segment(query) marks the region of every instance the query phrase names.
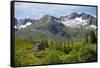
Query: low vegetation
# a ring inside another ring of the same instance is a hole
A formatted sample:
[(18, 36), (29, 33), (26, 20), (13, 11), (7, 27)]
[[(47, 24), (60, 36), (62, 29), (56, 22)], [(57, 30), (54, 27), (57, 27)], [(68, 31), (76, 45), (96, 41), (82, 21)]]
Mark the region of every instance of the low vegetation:
[[(67, 63), (85, 62), (93, 62), (97, 61), (97, 56), (96, 47), (97, 43), (96, 45), (96, 38), (93, 32), (90, 33), (93, 35), (90, 35), (89, 39), (88, 36), (86, 36), (83, 38), (81, 38), (72, 42), (68, 42), (67, 40), (63, 41), (53, 40), (49, 39), (45, 40), (40, 40), (36, 41), (36, 40), (31, 41), (27, 41), (22, 39), (20, 39), (16, 37), (15, 42), (15, 65), (18, 66), (34, 65), (48, 64), (52, 64)], [(42, 50), (39, 50), (40, 46), (39, 48), (40, 45), (42, 48), (40, 49)], [(42, 44), (37, 45), (35, 44), (40, 43)], [(45, 45), (45, 47), (42, 47), (43, 45)], [(94, 38), (95, 40), (93, 40)], [(42, 49), (43, 48), (45, 49)]]

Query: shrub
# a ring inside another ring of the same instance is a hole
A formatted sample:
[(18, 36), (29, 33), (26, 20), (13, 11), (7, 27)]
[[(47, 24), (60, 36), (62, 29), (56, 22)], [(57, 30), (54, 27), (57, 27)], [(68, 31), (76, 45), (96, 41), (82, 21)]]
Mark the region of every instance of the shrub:
[(73, 54), (74, 55), (70, 54), (67, 54), (69, 55), (64, 55), (63, 59), (63, 63), (71, 63), (78, 62), (78, 60), (77, 55)]
[(97, 60), (96, 56), (97, 58), (97, 56), (95, 52), (96, 51), (91, 50), (93, 49), (87, 48), (81, 47), (83, 48), (80, 48), (79, 52), (78, 50), (78, 56), (79, 62), (91, 62), (92, 60), (92, 62)]
[(85, 34), (84, 43), (89, 43), (88, 33)]
[(54, 64), (61, 63), (62, 62), (59, 56), (56, 52), (50, 52), (48, 56), (44, 59), (43, 63), (46, 64)]
[(45, 56), (45, 52), (43, 51), (39, 51), (41, 52), (34, 52), (34, 55), (38, 58), (43, 58)]

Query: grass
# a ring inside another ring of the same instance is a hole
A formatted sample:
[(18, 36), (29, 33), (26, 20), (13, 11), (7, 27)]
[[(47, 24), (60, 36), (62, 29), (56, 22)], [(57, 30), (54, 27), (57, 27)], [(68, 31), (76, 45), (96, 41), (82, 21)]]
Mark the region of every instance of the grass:
[[(39, 52), (35, 51), (33, 51), (32, 46), (36, 44), (36, 43), (33, 43), (22, 39), (16, 38), (15, 41), (15, 65), (18, 66), (34, 65), (47, 64), (51, 64), (64, 63), (68, 63), (83, 62), (92, 62), (97, 61), (96, 47), (96, 43), (84, 43), (82, 39), (72, 42), (74, 43), (72, 44), (65, 41), (61, 42), (62, 41), (54, 41), (56, 40), (50, 41), (49, 40), (47, 41), (48, 40), (45, 41), (48, 46), (48, 48), (45, 48), (45, 50)], [(36, 42), (36, 40), (34, 41)]]

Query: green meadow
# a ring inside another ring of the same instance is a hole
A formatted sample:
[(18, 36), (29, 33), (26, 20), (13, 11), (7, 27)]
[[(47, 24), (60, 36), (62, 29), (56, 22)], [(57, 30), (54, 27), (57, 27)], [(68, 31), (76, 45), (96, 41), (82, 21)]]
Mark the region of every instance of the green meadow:
[[(15, 66), (20, 66), (33, 65), (37, 65), (52, 64), (58, 64), (65, 63), (63, 64), (72, 63), (88, 62), (96, 62), (97, 60), (97, 55), (96, 48), (97, 44), (96, 41), (94, 41), (90, 39), (90, 42), (88, 41), (89, 39), (87, 38), (83, 38), (73, 41), (67, 41), (51, 40), (49, 39), (41, 40), (36, 41), (38, 40), (29, 41), (22, 39), (16, 37), (15, 40)], [(44, 45), (47, 47), (43, 47), (45, 48), (39, 51), (38, 49), (35, 49), (35, 47), (39, 46), (35, 44), (40, 43), (41, 43), (41, 46)]]

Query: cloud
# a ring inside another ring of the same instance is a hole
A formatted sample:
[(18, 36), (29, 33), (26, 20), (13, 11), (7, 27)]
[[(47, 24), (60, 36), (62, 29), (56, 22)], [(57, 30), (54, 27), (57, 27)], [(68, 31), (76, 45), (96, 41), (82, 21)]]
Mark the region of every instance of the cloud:
[(92, 14), (96, 15), (96, 9), (93, 9), (96, 7), (90, 7), (82, 6), (78, 6), (66, 5), (62, 5), (48, 4), (44, 4), (32, 3), (28, 3), (16, 2), (15, 5), (15, 17), (18, 18), (23, 18), (28, 17), (38, 19), (36, 18), (40, 18), (44, 15), (50, 15), (58, 17), (59, 16), (66, 15), (73, 12), (83, 12)]

